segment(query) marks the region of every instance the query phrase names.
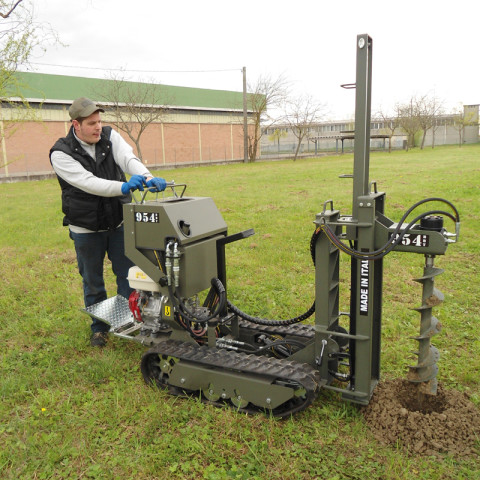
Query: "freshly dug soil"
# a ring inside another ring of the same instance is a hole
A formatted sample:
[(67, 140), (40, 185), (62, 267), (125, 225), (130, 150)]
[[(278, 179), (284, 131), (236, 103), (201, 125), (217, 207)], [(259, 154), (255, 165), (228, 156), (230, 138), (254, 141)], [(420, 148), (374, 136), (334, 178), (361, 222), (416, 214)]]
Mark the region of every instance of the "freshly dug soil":
[(361, 409), (369, 427), (378, 441), (385, 444), (402, 446), (408, 453), (416, 455), (431, 455), (446, 454), (456, 457), (472, 457), (480, 455), (480, 410), (471, 402), (466, 394), (453, 390), (447, 390), (439, 383), (436, 396), (419, 395), (416, 386), (407, 380), (398, 379), (379, 382), (369, 404)]

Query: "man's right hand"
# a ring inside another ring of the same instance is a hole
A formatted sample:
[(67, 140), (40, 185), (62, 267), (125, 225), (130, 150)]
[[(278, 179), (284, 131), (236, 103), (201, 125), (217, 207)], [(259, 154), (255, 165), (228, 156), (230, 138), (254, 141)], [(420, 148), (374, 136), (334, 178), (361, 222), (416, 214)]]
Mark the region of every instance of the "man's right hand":
[(128, 192), (137, 190), (144, 191), (144, 185), (146, 185), (145, 179), (143, 176), (139, 175), (133, 175), (128, 182), (123, 183), (121, 188), (122, 194), (126, 195)]

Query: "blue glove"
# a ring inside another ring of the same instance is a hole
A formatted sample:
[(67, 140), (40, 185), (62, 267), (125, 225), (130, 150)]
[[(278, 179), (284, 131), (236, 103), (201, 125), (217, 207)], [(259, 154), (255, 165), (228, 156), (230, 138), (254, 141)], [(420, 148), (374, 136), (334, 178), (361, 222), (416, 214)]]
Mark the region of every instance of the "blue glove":
[(164, 191), (166, 187), (166, 183), (165, 179), (156, 177), (153, 178), (146, 182), (146, 186), (148, 187), (150, 192), (156, 192), (154, 191), (160, 192)]
[(139, 190), (142, 191), (144, 190), (145, 179), (143, 176), (139, 175), (133, 175), (128, 182), (123, 183), (121, 189), (121, 190), (124, 195), (131, 191)]

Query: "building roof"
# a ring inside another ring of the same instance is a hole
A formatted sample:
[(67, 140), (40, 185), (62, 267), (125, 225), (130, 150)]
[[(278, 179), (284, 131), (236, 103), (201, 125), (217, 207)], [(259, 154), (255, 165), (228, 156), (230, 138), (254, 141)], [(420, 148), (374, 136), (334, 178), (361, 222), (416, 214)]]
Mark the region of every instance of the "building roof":
[[(28, 72), (16, 72), (21, 94), (30, 102), (38, 101), (46, 103), (69, 104), (75, 99), (84, 96), (91, 98), (96, 101), (101, 101), (95, 97), (95, 92), (105, 91), (114, 80), (83, 77), (79, 77)], [(178, 108), (212, 109), (216, 110), (243, 111), (243, 92), (205, 89), (158, 84), (156, 88), (162, 91), (157, 97), (168, 98), (168, 106)], [(139, 82), (124, 82), (134, 89), (141, 89), (151, 85)]]

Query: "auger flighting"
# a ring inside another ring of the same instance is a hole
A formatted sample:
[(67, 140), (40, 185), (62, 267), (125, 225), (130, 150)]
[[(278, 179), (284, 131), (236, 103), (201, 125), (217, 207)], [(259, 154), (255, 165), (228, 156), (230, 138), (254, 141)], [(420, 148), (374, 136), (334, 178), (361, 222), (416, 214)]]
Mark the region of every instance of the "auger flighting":
[(443, 294), (434, 285), (434, 280), (436, 276), (441, 274), (444, 271), (434, 266), (435, 255), (425, 255), (425, 264), (423, 276), (414, 280), (422, 284), (422, 305), (414, 310), (419, 312), (421, 316), (420, 329), (419, 335), (413, 338), (418, 341), (419, 345), (418, 352), (414, 352), (418, 357), (417, 364), (409, 367), (408, 380), (418, 385), (419, 393), (433, 395), (437, 393), (437, 381), (436, 376), (438, 371), (438, 367), (437, 363), (440, 356), (438, 349), (431, 345), (431, 338), (440, 332), (441, 325), (437, 318), (432, 315), (432, 309), (442, 303), (444, 298)]

